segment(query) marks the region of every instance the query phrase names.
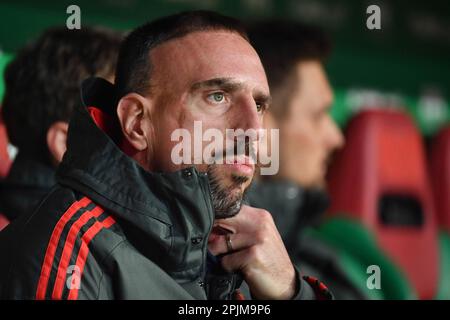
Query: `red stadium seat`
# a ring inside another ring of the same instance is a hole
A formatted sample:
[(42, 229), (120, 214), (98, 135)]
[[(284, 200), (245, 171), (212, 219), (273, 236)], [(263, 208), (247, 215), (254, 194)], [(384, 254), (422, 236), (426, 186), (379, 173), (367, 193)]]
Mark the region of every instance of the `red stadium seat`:
[(420, 299), (430, 299), (435, 296), (439, 271), (439, 261), (437, 234), (432, 197), (427, 174), (423, 143), (419, 134), (410, 118), (401, 112), (386, 110), (372, 110), (362, 112), (351, 121), (346, 132), (346, 146), (338, 155), (329, 173), (329, 189), (331, 197), (330, 215), (346, 217), (360, 222), (373, 233), (379, 246), (400, 268), (412, 284)]
[(0, 178), (5, 177), (7, 174), (11, 165), (11, 160), (8, 154), (7, 148), (8, 146), (8, 139), (6, 129), (0, 115)]
[(441, 272), (439, 285), (439, 289), (437, 295), (437, 299), (450, 299), (450, 275), (448, 272), (450, 269), (450, 200), (449, 196), (450, 188), (450, 126), (445, 128), (434, 138), (431, 146), (429, 164), (430, 174), (433, 190), (434, 200), (436, 211), (437, 222), (440, 230), (439, 234), (440, 250), (440, 258)]
[(450, 233), (450, 156), (450, 126), (440, 132), (433, 141), (431, 149), (430, 164), (430, 173), (436, 207), (436, 214), (438, 222), (440, 228)]
[(9, 221), (4, 215), (0, 213), (0, 231), (4, 229), (9, 223)]
[[(7, 148), (8, 148), (8, 139), (6, 129), (3, 122), (0, 113), (0, 179), (6, 176), (8, 172), (12, 162), (9, 156)], [(9, 223), (9, 221), (4, 215), (0, 213), (0, 231), (6, 227)]]

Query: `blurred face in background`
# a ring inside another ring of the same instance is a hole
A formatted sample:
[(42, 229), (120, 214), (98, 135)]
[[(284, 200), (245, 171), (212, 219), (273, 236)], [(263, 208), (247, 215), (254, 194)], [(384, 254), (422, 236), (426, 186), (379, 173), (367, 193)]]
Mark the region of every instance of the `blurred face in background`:
[(287, 110), (283, 117), (277, 120), (272, 117), (266, 121), (268, 126), (280, 128), (280, 170), (279, 177), (292, 181), (306, 188), (325, 188), (325, 177), (330, 157), (335, 150), (343, 146), (344, 142), (343, 135), (330, 115), (329, 110), (333, 102), (333, 93), (321, 62), (311, 60), (298, 63), (294, 71), (293, 90), (289, 93), (290, 97), (287, 101)]

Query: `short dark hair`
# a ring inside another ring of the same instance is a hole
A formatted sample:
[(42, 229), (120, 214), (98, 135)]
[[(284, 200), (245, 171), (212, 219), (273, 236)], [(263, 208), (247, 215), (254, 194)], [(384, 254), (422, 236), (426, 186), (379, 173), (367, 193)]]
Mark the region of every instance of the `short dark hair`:
[(4, 75), (5, 81), (5, 93), (2, 109), (3, 116), (11, 143), (18, 147), (20, 151), (41, 152), (48, 152), (46, 141), (46, 135), (50, 126), (57, 121), (69, 121), (72, 113), (75, 108), (81, 105), (80, 92), (80, 84), (85, 78), (95, 75), (113, 78), (119, 49), (123, 36), (119, 33), (104, 29), (83, 27), (79, 30), (71, 30), (61, 27), (48, 29), (34, 42), (22, 49), (7, 67)]
[(136, 29), (129, 34), (124, 41), (121, 47), (116, 72), (116, 85), (118, 97), (119, 98), (131, 92), (136, 92), (140, 94), (144, 94), (148, 92), (150, 88), (150, 81), (152, 68), (150, 58), (150, 51), (157, 46), (170, 40), (181, 37), (193, 32), (215, 30), (223, 30), (237, 33), (248, 41), (248, 38), (243, 24), (237, 20), (214, 12), (199, 10), (197, 11), (182, 12), (174, 15), (164, 17), (148, 23)]
[[(271, 91), (274, 98), (274, 106), (270, 109), (274, 115), (280, 116), (286, 112), (285, 108), (279, 108), (275, 105), (277, 102), (275, 98), (279, 95), (279, 91), (283, 91), (281, 95), (285, 99), (290, 99), (289, 93), (293, 92), (292, 87), (297, 84), (297, 79), (294, 71), (296, 65), (300, 62), (312, 60), (323, 63), (329, 55), (331, 50), (331, 43), (327, 36), (320, 28), (293, 21), (270, 20), (272, 21), (258, 22), (250, 24), (247, 28), (251, 44), (257, 52), (265, 69), (266, 74)], [(279, 105), (286, 106), (285, 100)]]

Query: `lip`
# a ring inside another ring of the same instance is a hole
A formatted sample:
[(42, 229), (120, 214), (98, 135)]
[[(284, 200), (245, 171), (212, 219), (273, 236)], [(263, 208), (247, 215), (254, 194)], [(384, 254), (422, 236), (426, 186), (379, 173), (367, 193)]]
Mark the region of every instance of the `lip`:
[(241, 175), (243, 175), (252, 176), (254, 172), (255, 168), (255, 165), (251, 163), (251, 162), (248, 156), (240, 156), (235, 158), (231, 164), (226, 163), (223, 165)]

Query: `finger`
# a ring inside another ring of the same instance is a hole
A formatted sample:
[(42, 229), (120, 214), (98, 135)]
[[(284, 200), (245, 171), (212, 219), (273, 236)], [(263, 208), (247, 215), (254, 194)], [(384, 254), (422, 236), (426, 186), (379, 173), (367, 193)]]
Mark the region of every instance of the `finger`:
[(251, 292), (252, 296), (258, 299), (290, 299), (295, 292), (296, 282), (295, 270), (290, 260), (280, 261), (273, 257), (268, 260), (261, 257), (261, 252), (254, 246), (222, 257), (221, 262), (223, 268), (228, 272), (241, 272)]
[(223, 256), (221, 260), (222, 267), (228, 272), (240, 271), (244, 269), (247, 264), (248, 258), (248, 249), (244, 249), (244, 250), (239, 251)]
[(219, 226), (226, 229), (233, 231), (233, 233), (251, 233), (255, 231), (258, 227), (259, 222), (261, 222), (266, 219), (271, 215), (266, 211), (261, 209), (255, 208), (245, 205), (243, 205), (239, 213), (235, 216), (231, 218), (223, 219), (217, 219), (215, 222), (215, 226)]
[[(229, 238), (231, 243), (232, 251), (239, 251), (249, 247), (255, 245), (257, 240), (256, 237), (251, 234), (244, 234), (239, 233), (235, 234), (229, 234)], [(230, 252), (229, 247), (227, 243), (227, 235), (215, 235), (212, 240), (212, 237), (208, 243), (208, 248), (212, 254), (216, 255), (228, 253)]]

